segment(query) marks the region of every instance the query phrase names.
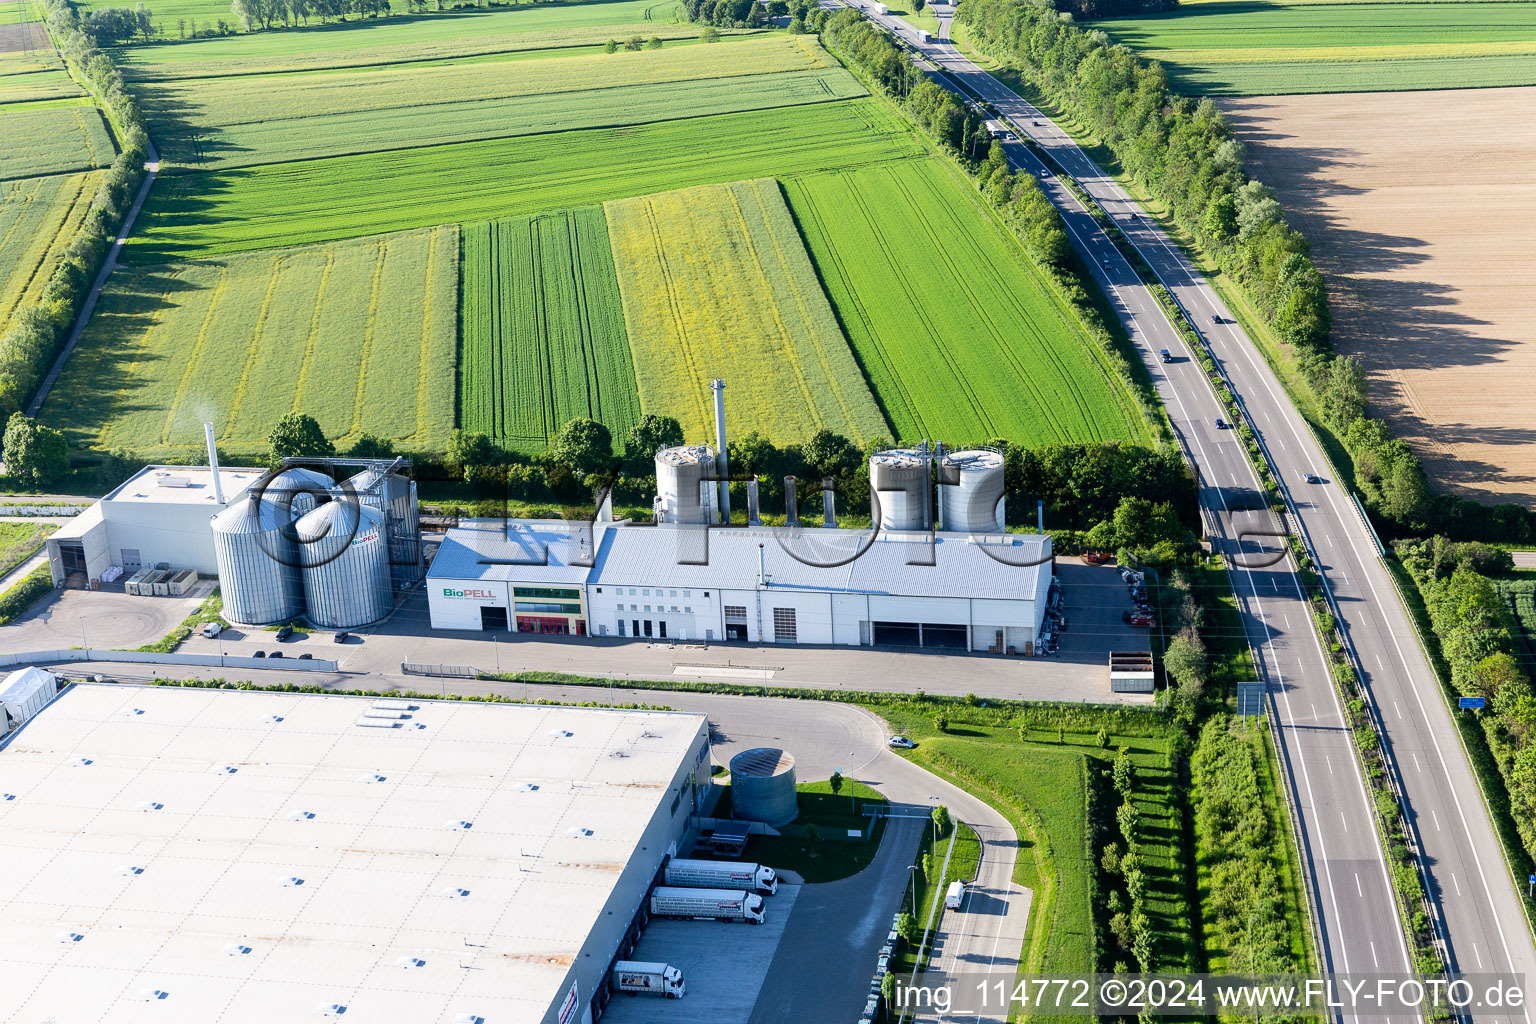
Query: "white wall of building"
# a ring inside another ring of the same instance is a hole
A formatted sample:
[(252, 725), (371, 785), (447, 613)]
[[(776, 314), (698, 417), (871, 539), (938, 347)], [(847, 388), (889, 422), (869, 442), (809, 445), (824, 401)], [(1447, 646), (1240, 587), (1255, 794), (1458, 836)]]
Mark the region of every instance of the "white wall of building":
[(606, 582), (599, 586), (585, 585), (589, 635), (617, 637), (633, 635), (633, 622), (652, 621), (652, 639), (661, 638), (660, 623), (666, 622), (666, 639), (724, 640), (722, 609), (729, 601), (722, 598), (722, 592), (714, 589), (648, 587), (638, 583), (634, 586), (616, 586)]
[(426, 584), (431, 625), (433, 629), (454, 630), (482, 630), (481, 607), (500, 607), (507, 610), (511, 624), (510, 586), (507, 582), (488, 580), (455, 580), (429, 579)]

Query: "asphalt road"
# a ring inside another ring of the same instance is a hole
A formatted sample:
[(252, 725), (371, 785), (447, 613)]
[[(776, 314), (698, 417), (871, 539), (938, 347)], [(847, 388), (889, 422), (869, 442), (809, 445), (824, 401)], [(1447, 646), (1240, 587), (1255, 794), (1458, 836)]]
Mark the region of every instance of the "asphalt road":
[[(1536, 956), (1513, 883), (1444, 699), (1363, 519), (1347, 493), (1333, 480), (1306, 485), (1305, 473), (1330, 474), (1317, 441), (1252, 342), (1213, 289), (1131, 198), (1046, 116), (966, 58), (946, 40), (952, 8), (939, 5), (940, 39), (924, 45), (911, 28), (893, 17), (872, 16), (977, 96), (991, 103), (1073, 177), (1112, 216), (1209, 341), (1270, 455), (1333, 594), (1386, 736), (1385, 748), (1399, 770), (1452, 969), (1464, 972), (1514, 971), (1536, 979)], [(1257, 506), (1258, 484), (1232, 433), (1214, 427), (1222, 414), (1204, 374), (1134, 271), (1071, 193), (1052, 176), (1041, 175), (1047, 193), (1066, 218), (1072, 241), (1115, 307), (1152, 374), (1181, 442), (1199, 469), (1213, 544), (1239, 567), (1232, 573), (1250, 642), (1257, 652), (1280, 731), (1282, 757), (1296, 812), (1326, 970), (1397, 971), (1407, 967), (1407, 948), (1396, 919), (1384, 862), (1337, 701), (1290, 559), (1257, 558), (1260, 543), (1240, 535), (1258, 524), (1235, 510)], [(1045, 170), (1026, 147), (1014, 140), (1005, 146), (1015, 167)], [(1478, 1019), (1530, 1019), (1522, 1013)], [(1166, 348), (1175, 361), (1159, 359)]]

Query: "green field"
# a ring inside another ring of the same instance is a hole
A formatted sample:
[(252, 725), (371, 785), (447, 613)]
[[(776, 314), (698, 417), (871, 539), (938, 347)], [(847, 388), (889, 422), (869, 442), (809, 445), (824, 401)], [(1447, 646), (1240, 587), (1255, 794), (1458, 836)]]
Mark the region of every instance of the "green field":
[(18, 103), (72, 97), (82, 97), (88, 95), (61, 69), (50, 69), (18, 74), (6, 74), (0, 71), (0, 104)]
[(1088, 22), (1145, 57), (1165, 63), (1173, 87), (1190, 95), (1261, 95), (1316, 92), (1379, 91), (1536, 84), (1536, 2), (1387, 3), (1311, 3), (1223, 0), (1203, 3), (1165, 14)]
[[(176, 17), (216, 22), (220, 18), (239, 28), (228, 4), (212, 0), (171, 0), (171, 7), (160, 3), (148, 4), (164, 36), (176, 41), (124, 48), (120, 56), (129, 62), (152, 64), (289, 56), (335, 50), (403, 44), (420, 44), (497, 35), (643, 23), (665, 24), (675, 22), (676, 0), (554, 0), (524, 4), (508, 9), (476, 9), (336, 22), (323, 25), (313, 16), (308, 27), (273, 30), (183, 42), (176, 38)], [(122, 5), (116, 0), (104, 0), (102, 6)]]
[(47, 522), (8, 522), (0, 522), (0, 576), (4, 576), (22, 563), (41, 547), (46, 539), (58, 530), (58, 525)]
[(145, 111), (165, 158), (187, 167), (230, 167), (578, 129), (635, 124), (864, 96), (865, 89), (809, 36), (765, 36), (732, 46), (703, 46), (521, 61), (425, 67), (410, 65), (331, 73), (319, 79), (310, 74), (265, 77), (254, 90), (249, 79), (235, 78), (158, 83), (145, 89)]
[(958, 443), (1005, 436), (1022, 444), (1107, 439), (1147, 440), (1149, 432), (1130, 392), (1015, 241), (951, 168), (935, 158), (793, 178), (785, 183), (790, 205), (861, 365), (899, 439), (942, 437)]
[(103, 177), (101, 172), (39, 177), (9, 183), (4, 188), (4, 201), (0, 203), (0, 334), (4, 333), (9, 318), (19, 304), (38, 300), (63, 250), (73, 238)]
[(924, 152), (905, 124), (874, 100), (863, 99), (631, 127), (571, 132), (158, 178), (123, 256), (125, 262), (156, 263), (289, 244), (304, 244), (434, 224), (468, 222), (570, 207), (699, 184), (904, 158)]
[[(583, 52), (612, 38), (657, 37), (669, 43), (698, 40), (699, 26), (686, 23), (640, 23), (629, 25), (596, 26), (456, 38), (419, 43), (399, 43), (328, 50), (237, 56), (210, 56), (198, 59), (175, 59), (177, 53), (150, 53), (142, 47), (122, 52), (120, 58), (125, 77), (132, 81), (161, 81), (319, 71), (475, 59), (515, 59), (526, 53), (554, 56)], [(186, 44), (182, 49), (208, 46), (224, 40), (210, 40)], [(724, 34), (723, 39), (749, 38), (753, 32)]]
[(461, 336), (459, 420), (464, 429), (486, 433), (503, 446), (533, 455), (543, 451), (552, 435), (573, 417), (593, 418), (605, 424), (618, 439), (639, 419), (640, 407), (605, 217), (601, 207), (593, 207), (466, 225), (462, 231)]
[(711, 185), (607, 203), (608, 224), (643, 412), (675, 416), (688, 439), (702, 440), (710, 437), (714, 411), (708, 382), (715, 377), (731, 378), (736, 432), (757, 431), (780, 445), (801, 442), (823, 427), (859, 443), (889, 434), (887, 426), (850, 351), (787, 210), (776, 180), (760, 179), (724, 185)]
[(7, 110), (0, 118), (0, 180), (55, 174), (107, 167), (115, 156), (115, 150), (100, 111), (93, 107), (65, 107), (61, 108)]
[(216, 420), (220, 447), (247, 457), (265, 450), (267, 433), (280, 416), (295, 409), (314, 415), (329, 438), (345, 441), (365, 431), (419, 450), (442, 450), (452, 427), (456, 364), (458, 230), (450, 226), (371, 237), (321, 247), (288, 249), (225, 259), (117, 270), (75, 352), (42, 410), (42, 420), (67, 431), (76, 445), (131, 449), (145, 458), (197, 449), (203, 420)]

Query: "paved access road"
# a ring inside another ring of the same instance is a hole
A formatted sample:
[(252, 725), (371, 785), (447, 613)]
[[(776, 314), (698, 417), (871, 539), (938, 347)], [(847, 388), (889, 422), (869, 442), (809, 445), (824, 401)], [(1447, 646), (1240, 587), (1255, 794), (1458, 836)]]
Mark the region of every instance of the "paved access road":
[[(1513, 884), (1441, 692), (1365, 525), (1350, 496), (1331, 480), (1306, 485), (1306, 473), (1327, 474), (1327, 463), (1312, 434), (1255, 346), (1209, 284), (1124, 191), (1043, 114), (962, 55), (947, 39), (953, 7), (935, 6), (942, 27), (937, 41), (925, 45), (903, 21), (871, 15), (946, 73), (944, 80), (990, 102), (1062, 167), (1112, 216), (1208, 339), (1294, 499), (1300, 524), (1340, 605), (1342, 624), (1358, 654), (1386, 735), (1386, 748), (1400, 771), (1453, 968), (1462, 972), (1515, 971), (1536, 980), (1536, 956)], [(1408, 953), (1395, 917), (1381, 852), (1323, 656), (1306, 622), (1307, 610), (1289, 559), (1258, 568), (1255, 540), (1242, 541), (1242, 531), (1260, 526), (1234, 510), (1257, 506), (1258, 485), (1231, 432), (1215, 427), (1221, 412), (1202, 371), (1133, 271), (1077, 200), (1020, 144), (1007, 145), (1011, 161), (1038, 174), (1065, 218), (1074, 244), (1115, 306), (1151, 371), (1178, 435), (1200, 470), (1202, 502), (1211, 515), (1213, 543), (1240, 567), (1233, 575), (1247, 631), (1261, 663), (1281, 733), (1282, 754), (1295, 804), (1326, 970), (1404, 970)]]

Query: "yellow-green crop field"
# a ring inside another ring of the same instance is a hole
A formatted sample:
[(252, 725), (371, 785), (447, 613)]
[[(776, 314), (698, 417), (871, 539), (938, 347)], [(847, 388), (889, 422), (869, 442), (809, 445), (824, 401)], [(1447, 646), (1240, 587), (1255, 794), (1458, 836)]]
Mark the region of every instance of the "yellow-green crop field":
[(822, 427), (860, 442), (889, 432), (833, 314), (787, 210), (776, 180), (759, 179), (726, 185), (708, 185), (608, 203), (605, 208), (643, 411), (676, 416), (689, 439), (705, 439), (711, 435), (712, 405), (708, 383), (714, 376), (730, 378), (739, 429), (756, 430), (780, 444), (804, 441)]
[(5, 201), (0, 202), (0, 334), (4, 333), (9, 318), (19, 305), (38, 300), (64, 249), (73, 238), (103, 177), (102, 171), (79, 174), (37, 177), (8, 183), (4, 186)]
[(1108, 439), (1147, 440), (1150, 433), (1126, 384), (1008, 232), (954, 169), (935, 157), (798, 177), (784, 182), (789, 202), (854, 349), (899, 439), (942, 437), (958, 444), (1002, 437), (1028, 444)]
[(736, 111), (789, 106), (862, 96), (866, 90), (809, 36), (764, 36), (728, 46), (708, 46), (430, 67), (399, 66), (330, 73), (319, 79), (309, 74), (265, 77), (257, 89), (245, 78), (158, 83), (145, 89), (144, 108), (166, 159), (187, 167), (230, 167), (585, 128), (636, 124)]
[(1204, 95), (1260, 95), (1329, 92), (1413, 90), (1536, 84), (1536, 4), (1527, 0), (1391, 3), (1317, 3), (1306, 0), (1254, 3), (1249, 0), (1213, 0), (1161, 14), (1108, 19), (1091, 23), (1114, 39), (1167, 66), (1171, 84), (1185, 93)]
[(0, 72), (0, 104), (24, 103), (42, 100), (82, 97), (88, 95), (62, 70), (51, 69), (33, 71), (28, 73), (6, 74)]
[[(575, 50), (601, 44), (610, 38), (655, 37), (667, 42), (697, 39), (700, 27), (691, 23), (667, 24), (642, 22), (634, 24), (576, 27), (495, 35), (476, 35), (417, 43), (404, 43), (297, 52), (280, 51), (240, 56), (209, 56), (205, 59), (185, 59), (182, 52), (225, 42), (217, 39), (183, 44), (168, 52), (139, 46), (122, 52), (121, 57), (125, 79), (143, 82), (307, 72), (393, 65), (423, 64), (428, 62), (533, 52), (555, 56), (559, 49)], [(722, 35), (748, 34), (737, 30), (722, 30)]]
[(328, 437), (344, 442), (365, 431), (415, 450), (442, 450), (452, 427), (456, 373), (458, 229), (446, 226), (213, 260), (119, 269), (112, 277), (79, 345), (42, 410), (42, 420), (67, 431), (76, 445), (131, 449), (146, 457), (197, 450), (204, 420), (218, 423), (220, 446), (250, 456), (265, 451), (267, 434), (280, 416), (294, 409), (314, 415)]
[(100, 111), (93, 107), (53, 107), (41, 109), (7, 110), (0, 118), (0, 180), (55, 174), (107, 167), (115, 156), (115, 150)]
[(462, 234), (460, 424), (464, 429), (486, 433), (505, 447), (532, 454), (544, 451), (551, 437), (572, 418), (592, 418), (605, 424), (615, 438), (622, 438), (641, 415), (618, 283), (603, 208), (589, 207), (464, 226)]

